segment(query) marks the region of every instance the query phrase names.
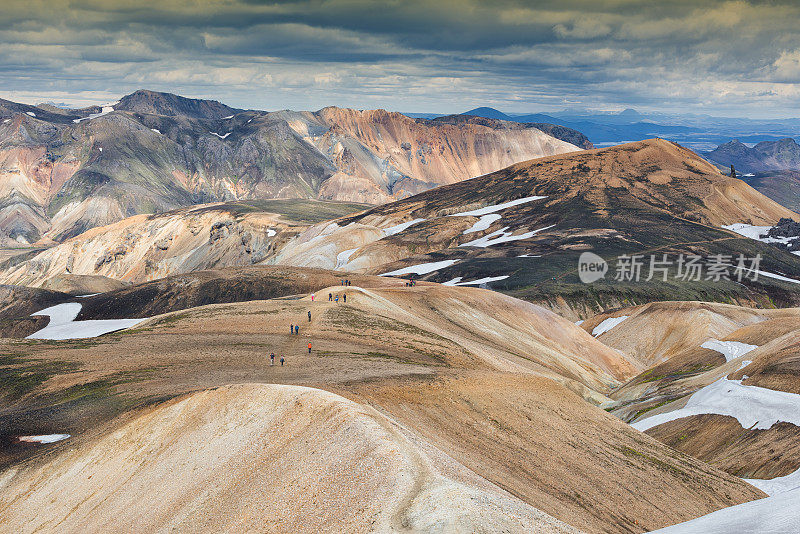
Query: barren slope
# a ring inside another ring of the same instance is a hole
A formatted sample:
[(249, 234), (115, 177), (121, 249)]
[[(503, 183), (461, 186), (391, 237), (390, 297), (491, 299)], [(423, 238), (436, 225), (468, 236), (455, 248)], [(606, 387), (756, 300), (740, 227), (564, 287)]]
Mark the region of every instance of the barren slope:
[(2, 478), (0, 503), (3, 531), (56, 529), (62, 532), (179, 530), (183, 531), (380, 532), (407, 530), (418, 532), (464, 531), (477, 532), (578, 532), (499, 489), (434, 450), (424, 451), (385, 417), (334, 394), (299, 386), (243, 385), (203, 391), (144, 411), (96, 441), (68, 452), (41, 467), (7, 471)]
[(609, 415), (585, 404), (576, 404), (572, 395), (549, 380), (527, 375), (493, 374), (473, 374), (434, 381), (419, 380), (398, 385), (364, 384), (357, 389), (358, 396), (382, 407), (393, 417), (418, 431), (438, 447), (469, 467), (480, 470), (485, 476), (513, 494), (579, 528), (592, 532), (642, 532), (694, 517), (698, 510), (717, 508), (706, 492), (708, 486), (725, 487), (736, 493), (734, 479), (720, 478), (716, 469), (668, 449), (655, 446), (653, 442)]

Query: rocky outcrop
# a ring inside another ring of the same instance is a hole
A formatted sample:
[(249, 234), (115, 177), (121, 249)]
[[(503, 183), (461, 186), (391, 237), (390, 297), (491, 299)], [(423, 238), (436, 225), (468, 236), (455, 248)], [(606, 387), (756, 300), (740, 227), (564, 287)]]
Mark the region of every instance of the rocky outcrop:
[(151, 217), (143, 215), (132, 217), (107, 226), (95, 228), (78, 237), (48, 249), (23, 262), (10, 261), (5, 267), (4, 279), (13, 284), (39, 286), (66, 274), (100, 276), (128, 282), (151, 280), (175, 273), (237, 265), (250, 265), (263, 260), (289, 237), (304, 229), (304, 225), (282, 219), (278, 214), (259, 212), (242, 214), (224, 205), (189, 208)]
[(767, 234), (767, 238), (780, 239), (780, 241), (773, 243), (776, 246), (784, 248), (791, 252), (800, 251), (800, 224), (793, 219), (784, 217), (780, 219), (776, 225), (770, 228)]

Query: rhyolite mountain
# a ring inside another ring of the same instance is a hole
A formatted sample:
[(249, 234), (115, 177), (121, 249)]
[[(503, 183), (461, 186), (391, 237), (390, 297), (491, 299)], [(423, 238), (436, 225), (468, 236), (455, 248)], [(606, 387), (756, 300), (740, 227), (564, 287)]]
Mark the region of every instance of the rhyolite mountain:
[(238, 110), (212, 100), (190, 99), (171, 94), (140, 90), (124, 97), (117, 103), (69, 111), (49, 105), (37, 107), (0, 100), (0, 243), (60, 242), (88, 229), (142, 213), (158, 213), (195, 204), (219, 201), (283, 198), (325, 199), (377, 203), (398, 199), (444, 184), (491, 172), (529, 158), (579, 150), (570, 140), (581, 139), (578, 133), (553, 126), (547, 134), (539, 128), (507, 122), (487, 122), (481, 119), (429, 121), (380, 110), (360, 111), (332, 107), (312, 112)]
[(553, 119), (553, 123), (528, 121), (518, 121), (499, 112), (497, 117), (487, 117), (477, 114), (468, 113), (457, 115), (448, 115), (435, 118), (433, 122), (441, 124), (461, 124), (466, 123), (479, 124), (494, 128), (511, 127), (520, 128), (514, 125), (521, 124), (525, 128), (537, 129), (552, 136), (570, 143), (584, 149), (591, 149), (595, 148), (587, 136), (577, 130), (560, 125), (554, 118), (548, 117), (548, 119)]

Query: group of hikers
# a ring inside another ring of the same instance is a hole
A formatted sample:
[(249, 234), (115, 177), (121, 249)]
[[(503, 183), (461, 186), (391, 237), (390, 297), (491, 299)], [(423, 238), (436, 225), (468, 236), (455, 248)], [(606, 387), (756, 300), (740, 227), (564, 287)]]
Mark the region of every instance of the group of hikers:
[[(329, 293), (329, 302), (333, 301), (337, 303), (339, 302), (340, 297), (338, 294), (334, 296), (332, 293)], [(346, 303), (347, 302), (347, 298), (346, 294), (342, 294), (342, 298), (344, 303)]]
[[(346, 293), (342, 293), (341, 296), (337, 294), (329, 293), (328, 297), (328, 301), (338, 303), (341, 298), (345, 304), (347, 301), (347, 297)], [(290, 326), (290, 335), (299, 335), (299, 324), (292, 323)], [(350, 286), (351, 284), (350, 280), (346, 279), (342, 279), (340, 285), (345, 286)], [(274, 365), (275, 361), (275, 354), (273, 351), (270, 355), (270, 365)], [(312, 314), (310, 309), (307, 312), (308, 323), (312, 322)], [(312, 343), (309, 341), (307, 345), (308, 353), (312, 354)], [(285, 360), (283, 354), (281, 354), (279, 361), (281, 366), (284, 366)], [(315, 296), (312, 292), (310, 296), (312, 302), (314, 302)]]
[(405, 281), (405, 287), (412, 287), (416, 286), (416, 280), (412, 279)]
[[(275, 362), (275, 353), (273, 352), (271, 353), (270, 354), (270, 365), (273, 366)], [(280, 366), (284, 366), (285, 359), (283, 355), (281, 355), (280, 358)]]
[(351, 284), (350, 280), (348, 279), (344, 279), (340, 280), (340, 285), (346, 286), (350, 286)]

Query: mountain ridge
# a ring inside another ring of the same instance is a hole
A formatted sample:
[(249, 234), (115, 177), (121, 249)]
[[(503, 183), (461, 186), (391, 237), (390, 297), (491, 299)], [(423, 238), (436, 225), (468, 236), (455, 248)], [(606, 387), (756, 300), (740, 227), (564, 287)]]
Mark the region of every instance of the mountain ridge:
[[(54, 112), (6, 101), (0, 102), (0, 240), (4, 245), (60, 242), (97, 225), (104, 225), (138, 213), (157, 213), (199, 203), (248, 199), (311, 198), (380, 203), (505, 167), (513, 162), (536, 156), (579, 149), (572, 144), (526, 125), (431, 122), (381, 110), (362, 112), (330, 107), (314, 112), (238, 110), (217, 102), (140, 89), (107, 106)], [(555, 128), (554, 135), (571, 133)]]
[(438, 187), (411, 197), (376, 207), (361, 206), (335, 216), (300, 224), (254, 209), (206, 206), (147, 218), (130, 218), (105, 228), (94, 230), (44, 251), (7, 261), (0, 281), (38, 286), (70, 269), (72, 274), (97, 275), (136, 282), (199, 269), (262, 263), (376, 274), (393, 274), (444, 283), (482, 285), (546, 306), (574, 319), (627, 303), (674, 299), (736, 302), (745, 305), (797, 305), (798, 298), (790, 282), (762, 277), (757, 280), (683, 281), (677, 279), (629, 282), (613, 280), (614, 268), (607, 278), (586, 286), (576, 276), (580, 253), (590, 250), (611, 262), (621, 255), (639, 254), (646, 259), (653, 253), (746, 256), (762, 255), (762, 270), (790, 277), (800, 276), (800, 258), (783, 249), (730, 232), (721, 226), (734, 224), (771, 225), (784, 217), (800, 220), (799, 216), (757, 192), (740, 180), (726, 176), (694, 152), (662, 139), (631, 144), (530, 160), (487, 175)]

